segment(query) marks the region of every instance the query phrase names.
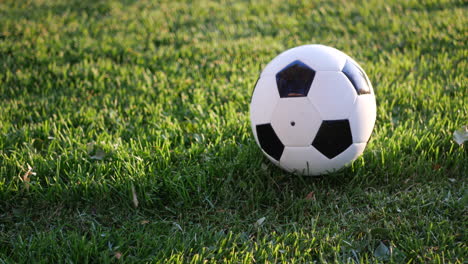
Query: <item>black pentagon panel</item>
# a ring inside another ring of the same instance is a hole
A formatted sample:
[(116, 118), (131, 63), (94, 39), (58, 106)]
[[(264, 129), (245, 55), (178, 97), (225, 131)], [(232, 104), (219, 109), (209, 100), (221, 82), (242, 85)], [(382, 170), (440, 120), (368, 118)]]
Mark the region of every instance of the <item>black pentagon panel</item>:
[(349, 122), (346, 118), (345, 120), (335, 120), (323, 121), (312, 144), (317, 150), (330, 159), (334, 158), (348, 148), (352, 143), (352, 136)]
[(258, 125), (256, 126), (257, 136), (262, 149), (269, 155), (276, 160), (279, 161), (284, 150), (284, 146), (283, 144), (277, 136), (272, 127), (271, 124), (261, 124), (263, 125)]
[(371, 93), (370, 84), (368, 79), (363, 71), (351, 61), (347, 60), (345, 65), (342, 71), (352, 83), (358, 95), (365, 94), (369, 94)]
[(286, 67), (276, 74), (276, 80), (279, 93), (281, 98), (290, 97), (303, 97), (307, 96), (311, 86), (313, 80), (315, 76), (315, 71), (302, 62), (297, 60), (286, 66)]

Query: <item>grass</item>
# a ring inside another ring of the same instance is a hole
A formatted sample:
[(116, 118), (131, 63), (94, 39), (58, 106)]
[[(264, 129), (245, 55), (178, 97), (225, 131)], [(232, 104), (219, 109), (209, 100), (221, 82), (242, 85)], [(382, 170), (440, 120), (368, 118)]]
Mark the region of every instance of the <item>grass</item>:
[[(370, 1), (363, 3), (344, 1), (246, 1), (198, 2), (194, 4), (178, 1), (39, 1), (0, 1), (0, 263), (32, 262), (103, 263), (113, 262), (196, 263), (301, 263), (308, 262), (463, 263), (467, 261), (467, 192), (468, 150), (452, 141), (452, 132), (468, 123), (467, 96), (467, 5), (462, 1), (429, 0), (423, 1)], [(282, 50), (308, 43), (321, 43), (339, 48), (360, 62), (374, 84), (378, 108), (375, 130), (363, 156), (345, 169), (324, 177), (299, 177), (282, 172), (263, 157), (251, 134), (248, 116), (250, 95), (262, 67)]]

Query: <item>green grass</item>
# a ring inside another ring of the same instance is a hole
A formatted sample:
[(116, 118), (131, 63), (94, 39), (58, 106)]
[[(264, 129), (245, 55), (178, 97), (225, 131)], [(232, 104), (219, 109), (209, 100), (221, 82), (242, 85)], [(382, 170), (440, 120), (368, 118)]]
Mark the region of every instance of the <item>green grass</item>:
[[(160, 262), (298, 263), (317, 262), (463, 263), (467, 261), (467, 192), (468, 156), (467, 145), (458, 146), (452, 139), (453, 131), (468, 123), (467, 60), (467, 2), (438, 0), (416, 1), (370, 1), (363, 3), (344, 1), (254, 1), (184, 3), (179, 1), (119, 1), (79, 0), (27, 1), (0, 0), (0, 263), (32, 262), (55, 263)], [(322, 43), (342, 50), (360, 62), (374, 84), (378, 109), (376, 127), (364, 155), (347, 168), (325, 177), (301, 177), (287, 174), (268, 162), (256, 145), (250, 130), (248, 115), (250, 95), (261, 69), (282, 50), (308, 43)], [(33, 168), (29, 183), (22, 181), (29, 165)], [(140, 203), (135, 207), (132, 196), (133, 187)], [(393, 250), (391, 255), (381, 254), (384, 248)], [(255, 223), (264, 216), (266, 221), (259, 225)]]

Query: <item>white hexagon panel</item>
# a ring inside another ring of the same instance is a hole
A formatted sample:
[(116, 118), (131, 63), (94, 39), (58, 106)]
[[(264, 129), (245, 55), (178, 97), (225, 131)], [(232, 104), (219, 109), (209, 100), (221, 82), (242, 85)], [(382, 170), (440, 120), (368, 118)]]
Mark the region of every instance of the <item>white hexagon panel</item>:
[(264, 77), (260, 77), (257, 82), (252, 96), (250, 107), (250, 117), (252, 125), (262, 124), (266, 123), (270, 123), (273, 112), (280, 97), (278, 91), (275, 76), (266, 76)]
[(345, 119), (348, 117), (353, 108), (354, 103), (357, 97), (357, 94), (352, 84), (346, 76), (342, 72), (332, 71), (316, 72), (314, 80), (307, 96), (319, 112), (321, 116), (324, 120)]
[(312, 68), (317, 71), (340, 71), (343, 67), (346, 61), (346, 55), (340, 51), (334, 48), (323, 45), (315, 44), (313, 45), (307, 45), (301, 46), (297, 48), (297, 52), (304, 54), (308, 54), (305, 56), (303, 55), (299, 57), (303, 61)]
[(351, 145), (343, 152), (332, 159), (326, 157), (312, 146), (306, 147), (285, 147), (279, 163), (281, 167), (285, 168), (290, 172), (291, 172), (303, 175), (318, 175), (335, 171), (352, 162), (363, 153), (366, 145), (365, 143), (355, 143)]
[(278, 102), (274, 110), (272, 117), (271, 124), (278, 137), (285, 146), (307, 146), (311, 144), (322, 122), (320, 115), (310, 101), (305, 97), (300, 97), (296, 98), (281, 98)]
[(346, 55), (337, 49), (322, 45), (315, 44), (313, 45), (304, 45), (287, 50), (279, 55), (268, 64), (262, 72), (261, 76), (268, 75), (275, 75), (292, 62), (296, 60), (300, 60), (311, 68), (316, 71), (341, 71), (346, 61)]
[(375, 96), (372, 94), (365, 94), (359, 96), (356, 101), (352, 112), (349, 117), (349, 119), (353, 141), (355, 143), (366, 143), (369, 139), (373, 130), (376, 118), (376, 105)]

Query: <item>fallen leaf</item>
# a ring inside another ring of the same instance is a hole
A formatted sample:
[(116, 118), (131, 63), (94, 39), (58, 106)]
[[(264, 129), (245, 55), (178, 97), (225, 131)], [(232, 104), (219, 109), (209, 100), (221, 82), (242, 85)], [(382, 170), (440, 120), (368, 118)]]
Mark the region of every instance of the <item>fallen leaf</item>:
[(464, 126), (454, 132), (453, 134), (453, 138), (456, 143), (460, 145), (462, 144), (466, 141), (468, 141), (468, 126)]
[(432, 252), (438, 251), (439, 249), (439, 247), (435, 246), (431, 246), (433, 247), (429, 247), (428, 250)]
[(387, 247), (383, 242), (380, 242), (379, 246), (374, 250), (374, 256), (381, 259), (384, 258), (388, 258), (391, 254), (391, 248)]
[(28, 190), (29, 190), (30, 184), (30, 177), (31, 175), (35, 176), (36, 174), (37, 173), (33, 172), (33, 168), (28, 164), (27, 163), (28, 168), (27, 172), (21, 178), (24, 184), (25, 189)]
[(95, 154), (93, 156), (89, 157), (94, 160), (102, 160), (106, 157), (106, 153), (103, 150), (99, 149), (97, 150), (96, 150)]
[(115, 258), (119, 260), (122, 256), (122, 253), (120, 252), (115, 252), (114, 254)]
[(86, 149), (88, 154), (91, 154), (93, 152), (94, 148), (95, 142), (90, 142), (86, 144)]
[(313, 191), (309, 193), (308, 193), (306, 197), (305, 196), (305, 200), (315, 200), (314, 192)]
[(176, 228), (182, 232), (183, 232), (183, 231), (182, 227), (177, 223), (175, 222), (173, 223)]
[(147, 224), (150, 222), (147, 220), (142, 220), (140, 223), (143, 225)]
[(261, 217), (263, 218), (258, 219), (255, 224), (255, 226), (259, 227), (259, 226), (263, 225), (264, 221), (265, 223), (266, 217)]
[(138, 200), (135, 188), (133, 184), (131, 185), (132, 195), (132, 199), (134, 207), (137, 208), (139, 203)]

